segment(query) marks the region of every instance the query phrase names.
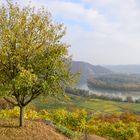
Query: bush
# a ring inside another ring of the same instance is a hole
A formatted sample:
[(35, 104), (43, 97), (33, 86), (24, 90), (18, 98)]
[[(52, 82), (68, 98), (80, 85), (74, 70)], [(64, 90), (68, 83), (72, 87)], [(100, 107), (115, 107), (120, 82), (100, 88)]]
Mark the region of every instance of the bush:
[(57, 109), (59, 110), (55, 110), (50, 113), (50, 117), (53, 121), (54, 123), (62, 125), (70, 129), (71, 130), (81, 132), (84, 130), (86, 122), (86, 112), (83, 110), (77, 110), (73, 112), (69, 112), (63, 109)]
[(14, 109), (9, 109), (1, 110), (0, 113), (0, 119), (13, 118), (18, 118), (19, 116), (19, 108), (17, 107), (12, 108)]
[(76, 132), (69, 129), (61, 125), (56, 125), (56, 129), (57, 128), (59, 132), (63, 134), (69, 138), (75, 138), (78, 134)]
[[(111, 116), (109, 121), (109, 117), (104, 117), (104, 119), (92, 119), (89, 121), (87, 129), (88, 129), (89, 133), (94, 134), (108, 138), (114, 138), (116, 140), (139, 140), (140, 136), (140, 123), (135, 117), (137, 116), (133, 115), (132, 114), (130, 118), (128, 113), (127, 115), (126, 118), (120, 118), (120, 120), (116, 119), (116, 123), (114, 118), (119, 118), (117, 117), (119, 116), (115, 117), (114, 115), (112, 119)], [(133, 117), (133, 121), (132, 119)]]

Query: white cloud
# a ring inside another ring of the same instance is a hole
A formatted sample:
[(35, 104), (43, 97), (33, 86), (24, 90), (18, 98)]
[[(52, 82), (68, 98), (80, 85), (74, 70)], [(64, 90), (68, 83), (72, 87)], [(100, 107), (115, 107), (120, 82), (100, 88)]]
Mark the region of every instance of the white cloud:
[[(44, 6), (48, 8), (51, 12), (54, 17), (61, 17), (62, 21), (75, 21), (75, 24), (67, 23), (68, 29), (67, 36), (66, 34), (65, 41), (72, 45), (70, 51), (73, 55), (74, 59), (79, 60), (87, 61), (94, 64), (118, 64), (133, 63), (131, 64), (140, 63), (140, 43), (139, 39), (140, 33), (140, 6), (137, 0), (83, 0), (79, 3), (72, 2), (64, 0), (42, 0), (38, 1), (36, 0), (32, 0), (31, 5), (38, 7)], [(29, 0), (17, 0), (21, 5), (25, 5), (29, 4)], [(86, 27), (82, 27), (86, 25)]]

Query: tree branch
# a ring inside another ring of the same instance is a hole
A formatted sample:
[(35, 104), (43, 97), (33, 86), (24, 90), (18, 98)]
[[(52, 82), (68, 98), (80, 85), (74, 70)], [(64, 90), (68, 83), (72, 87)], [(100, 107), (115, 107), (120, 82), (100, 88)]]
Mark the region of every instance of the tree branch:
[(5, 97), (3, 97), (6, 101), (14, 105), (15, 106), (19, 105), (17, 104), (13, 101)]
[(39, 90), (34, 92), (33, 94), (32, 92), (32, 95), (29, 100), (24, 103), (24, 107), (25, 106), (30, 103), (33, 99), (37, 98), (41, 93), (40, 90), (41, 92), (40, 88)]

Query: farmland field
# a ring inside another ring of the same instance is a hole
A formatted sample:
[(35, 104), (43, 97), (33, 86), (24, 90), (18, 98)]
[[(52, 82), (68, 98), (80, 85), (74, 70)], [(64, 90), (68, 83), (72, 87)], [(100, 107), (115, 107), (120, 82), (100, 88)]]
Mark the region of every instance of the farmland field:
[(140, 113), (140, 104), (133, 103), (121, 102), (109, 101), (98, 99), (93, 99), (77, 96), (71, 96), (71, 99), (64, 99), (60, 101), (61, 100), (57, 100), (50, 98), (52, 97), (45, 98), (41, 98), (33, 102), (33, 106), (34, 105), (39, 109), (51, 109), (64, 108), (66, 109), (81, 108), (91, 112), (95, 112), (110, 113), (120, 113), (128, 111), (131, 112), (136, 113)]

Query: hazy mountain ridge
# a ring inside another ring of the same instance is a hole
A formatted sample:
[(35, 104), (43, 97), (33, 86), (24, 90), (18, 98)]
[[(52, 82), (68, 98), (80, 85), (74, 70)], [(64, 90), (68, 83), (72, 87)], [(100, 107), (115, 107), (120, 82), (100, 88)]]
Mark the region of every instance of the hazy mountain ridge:
[(140, 74), (140, 65), (105, 65), (102, 67), (104, 67), (116, 73), (120, 73), (131, 74)]
[(80, 80), (78, 84), (79, 85), (83, 85), (87, 84), (87, 79), (91, 77), (94, 77), (95, 75), (108, 74), (113, 72), (109, 70), (108, 69), (98, 65), (93, 65), (85, 62), (79, 61), (73, 61), (72, 64), (72, 72), (75, 73), (80, 72)]

